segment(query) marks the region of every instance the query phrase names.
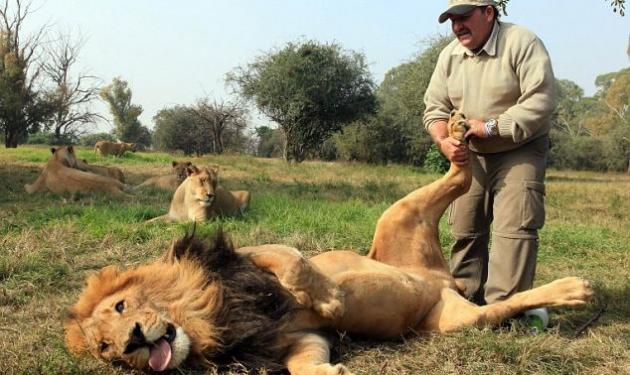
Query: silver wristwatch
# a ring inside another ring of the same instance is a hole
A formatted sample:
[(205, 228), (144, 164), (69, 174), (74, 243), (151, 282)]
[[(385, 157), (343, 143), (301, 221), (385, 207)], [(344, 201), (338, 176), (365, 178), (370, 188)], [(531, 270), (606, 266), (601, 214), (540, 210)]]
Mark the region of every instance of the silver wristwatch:
[(490, 119), (485, 122), (485, 132), (488, 137), (490, 137), (495, 136), (499, 134), (498, 125), (498, 121), (495, 119)]

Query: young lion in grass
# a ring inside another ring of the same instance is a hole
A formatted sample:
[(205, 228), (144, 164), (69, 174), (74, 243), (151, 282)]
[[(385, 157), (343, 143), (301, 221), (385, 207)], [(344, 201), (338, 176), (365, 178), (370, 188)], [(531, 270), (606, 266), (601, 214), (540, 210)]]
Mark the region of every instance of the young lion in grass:
[(91, 164), (88, 164), (87, 160), (83, 159), (77, 159), (77, 169), (84, 171), (89, 172), (103, 176), (114, 178), (122, 183), (125, 183), (125, 178), (123, 173), (121, 169), (117, 167), (111, 166), (103, 166)]
[(190, 166), (187, 170), (188, 176), (175, 191), (167, 214), (152, 219), (149, 221), (164, 220), (187, 220), (200, 221), (209, 220), (219, 216), (235, 216), (243, 214), (249, 205), (250, 195), (249, 191), (230, 191), (218, 186), (218, 168), (213, 168)]
[(121, 142), (119, 143), (107, 141), (97, 141), (94, 147), (94, 152), (102, 156), (113, 155), (119, 157), (123, 155), (127, 151), (136, 152), (137, 148), (136, 143), (127, 143)]
[(52, 155), (38, 178), (31, 184), (25, 184), (25, 191), (30, 194), (47, 190), (57, 193), (64, 193), (68, 192), (73, 194), (98, 191), (107, 192), (118, 194), (125, 194), (126, 185), (115, 179), (79, 170), (77, 160), (72, 146), (66, 146), (57, 148), (51, 148)]
[(188, 170), (192, 165), (191, 161), (185, 162), (180, 162), (172, 161), (172, 174), (168, 175), (151, 177), (140, 184), (134, 187), (134, 189), (138, 189), (146, 187), (151, 187), (175, 192), (179, 186), (188, 176)]
[[(582, 306), (593, 294), (587, 281), (574, 277), (563, 278), (531, 290), (518, 293), (503, 301), (479, 307), (461, 296), (444, 260), (439, 243), (438, 222), (449, 204), (468, 189), (472, 180), (470, 164), (460, 167), (452, 164), (447, 174), (437, 181), (413, 191), (389, 207), (378, 221), (371, 249), (366, 257), (351, 251), (327, 251), (307, 260), (296, 250), (280, 245), (253, 246), (234, 250), (221, 234), (211, 243), (204, 243), (192, 237), (186, 237), (176, 242), (163, 260), (124, 271), (109, 267), (92, 277), (66, 321), (66, 343), (73, 353), (89, 352), (97, 358), (114, 363), (125, 363), (133, 367), (161, 371), (187, 365), (201, 367), (237, 361), (252, 370), (286, 368), (291, 375), (350, 375), (350, 371), (342, 364), (330, 365), (329, 346), (324, 330), (335, 330), (374, 338), (389, 339), (422, 332), (446, 332), (477, 325), (497, 324), (525, 310), (546, 306)], [(467, 125), (462, 115), (454, 112), (449, 122), (449, 134), (463, 141)]]

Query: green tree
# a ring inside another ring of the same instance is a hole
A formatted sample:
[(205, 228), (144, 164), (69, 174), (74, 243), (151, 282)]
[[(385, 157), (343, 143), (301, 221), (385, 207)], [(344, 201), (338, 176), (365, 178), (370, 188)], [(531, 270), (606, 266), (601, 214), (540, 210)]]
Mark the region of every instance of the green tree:
[(38, 131), (42, 122), (50, 115), (51, 106), (43, 97), (39, 88), (40, 69), (36, 67), (35, 59), (41, 48), (41, 39), (45, 29), (41, 28), (31, 35), (26, 34), (24, 24), (32, 13), (29, 3), (24, 4), (20, 1), (16, 1), (12, 6), (13, 1), (7, 0), (0, 3), (0, 128), (3, 132), (6, 148), (15, 148), (21, 142), (25, 141), (29, 133), (34, 133)]
[(113, 116), (114, 128), (114, 133), (120, 141), (139, 143), (145, 146), (150, 145), (150, 131), (140, 123), (138, 118), (143, 111), (142, 106), (131, 103), (132, 96), (132, 92), (127, 82), (119, 77), (115, 77), (111, 84), (102, 88), (100, 92), (100, 96), (109, 106), (110, 112)]
[(318, 149), (327, 138), (344, 125), (375, 111), (376, 105), (373, 82), (363, 55), (355, 52), (344, 53), (338, 44), (324, 44), (314, 41), (288, 43), (282, 50), (265, 53), (247, 66), (238, 68), (227, 76), (227, 80), (245, 99), (253, 102), (261, 112), (280, 125), (286, 138), (284, 153), (284, 160), (303, 161), (310, 152)]
[(260, 126), (255, 128), (255, 134), (257, 139), (256, 150), (256, 155), (263, 157), (278, 157), (284, 154), (283, 153), (284, 137), (281, 129), (275, 129), (268, 126)]
[(589, 134), (588, 130), (585, 126), (584, 118), (587, 113), (592, 110), (595, 104), (592, 98), (585, 98), (583, 89), (574, 82), (565, 79), (556, 80), (556, 84), (558, 96), (558, 104), (553, 116), (553, 125), (555, 129), (564, 133), (571, 137), (580, 136)]
[(197, 104), (190, 108), (198, 117), (200, 121), (204, 123), (204, 128), (211, 132), (212, 148), (212, 153), (222, 154), (228, 146), (240, 145), (244, 137), (243, 132), (247, 125), (246, 116), (247, 112), (243, 106), (238, 103), (229, 103), (213, 101), (206, 97), (197, 100)]
[(186, 155), (193, 155), (200, 156), (211, 151), (213, 147), (212, 133), (207, 123), (201, 120), (199, 116), (190, 107), (184, 106), (176, 106), (160, 110), (153, 118), (154, 124), (154, 130), (153, 141), (157, 149), (174, 151), (179, 150), (183, 151)]
[(410, 61), (395, 67), (386, 73), (385, 77), (378, 90), (378, 97), (381, 110), (378, 117), (380, 122), (390, 124), (391, 130), (390, 135), (398, 138), (390, 143), (398, 150), (397, 154), (389, 153), (390, 157), (395, 157), (402, 161), (417, 165), (422, 165), (432, 142), (429, 135), (423, 128), (424, 96), (439, 55), (445, 46), (452, 41), (452, 36), (436, 36), (425, 40), (426, 47)]

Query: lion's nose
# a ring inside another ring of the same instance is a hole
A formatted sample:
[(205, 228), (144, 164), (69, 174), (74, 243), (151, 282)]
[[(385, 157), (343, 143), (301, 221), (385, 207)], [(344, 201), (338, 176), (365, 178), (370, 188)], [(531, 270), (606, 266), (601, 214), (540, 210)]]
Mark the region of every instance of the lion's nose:
[(124, 354), (129, 354), (138, 349), (142, 347), (148, 346), (148, 343), (142, 331), (140, 324), (136, 323), (133, 329), (130, 333), (129, 341), (124, 350)]
[(213, 193), (208, 193), (207, 196), (209, 200), (212, 200), (214, 198), (215, 194)]

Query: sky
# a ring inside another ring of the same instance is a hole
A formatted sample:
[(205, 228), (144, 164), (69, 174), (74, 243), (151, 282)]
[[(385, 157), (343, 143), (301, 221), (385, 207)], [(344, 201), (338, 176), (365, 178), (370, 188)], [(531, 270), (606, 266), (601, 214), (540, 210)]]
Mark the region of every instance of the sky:
[[(225, 75), (239, 66), (244, 66), (266, 52), (282, 48), (287, 42), (311, 39), (324, 43), (336, 42), (345, 49), (364, 53), (374, 81), (379, 84), (387, 71), (417, 55), (425, 45), (427, 37), (450, 34), (450, 21), (440, 25), (436, 19), (446, 7), (447, 0), (123, 0), (33, 0), (32, 4), (36, 10), (26, 21), (28, 28), (37, 28), (43, 25), (84, 40), (74, 74), (89, 74), (100, 78), (103, 84), (109, 84), (114, 77), (120, 77), (128, 82), (133, 94), (132, 103), (141, 105), (144, 111), (140, 118), (143, 125), (153, 128), (152, 118), (161, 108), (193, 104), (199, 97), (208, 97), (221, 102), (233, 99), (230, 88), (225, 86)], [(613, 12), (607, 0), (510, 0), (507, 16), (502, 16), (502, 21), (520, 24), (536, 33), (549, 50), (556, 78), (572, 80), (584, 89), (586, 95), (594, 94), (596, 76), (630, 66), (630, 61), (626, 52), (630, 35), (630, 14), (623, 17)], [(253, 126), (270, 125), (263, 116), (252, 116)], [(105, 104), (95, 102), (94, 109), (109, 117)], [(99, 130), (109, 131), (114, 127), (110, 124), (99, 124)]]

